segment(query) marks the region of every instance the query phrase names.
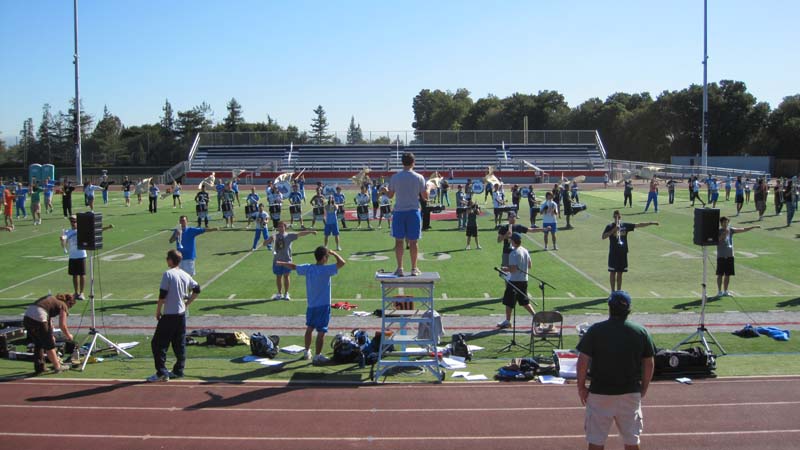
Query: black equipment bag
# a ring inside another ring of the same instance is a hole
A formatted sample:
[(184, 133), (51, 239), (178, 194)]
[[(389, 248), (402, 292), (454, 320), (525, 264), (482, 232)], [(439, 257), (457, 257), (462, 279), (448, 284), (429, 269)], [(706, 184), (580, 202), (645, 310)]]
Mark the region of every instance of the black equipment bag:
[(469, 349), (466, 343), (465, 337), (462, 333), (453, 334), (451, 348), (452, 355), (460, 357), (463, 357), (466, 361), (470, 361), (472, 357), (472, 353)]
[(714, 354), (708, 353), (700, 347), (694, 347), (689, 349), (674, 351), (676, 350), (663, 349), (658, 351), (655, 356), (655, 367), (654, 376), (669, 378), (679, 376), (706, 376), (713, 375), (713, 372), (716, 368), (716, 358)]
[(250, 340), (250, 347), (252, 355), (269, 358), (274, 358), (278, 353), (280, 349), (278, 345), (280, 340), (279, 336), (275, 335), (267, 336), (262, 335), (259, 331), (251, 335)]

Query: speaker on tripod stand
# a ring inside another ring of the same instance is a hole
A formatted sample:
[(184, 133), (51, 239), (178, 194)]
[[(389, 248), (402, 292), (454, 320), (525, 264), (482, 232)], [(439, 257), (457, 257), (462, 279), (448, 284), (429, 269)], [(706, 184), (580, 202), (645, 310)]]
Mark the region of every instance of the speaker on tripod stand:
[(694, 219), (693, 240), (694, 244), (702, 246), (703, 256), (702, 286), (700, 322), (696, 331), (691, 335), (683, 340), (672, 349), (676, 350), (684, 344), (697, 343), (701, 343), (708, 354), (712, 353), (706, 336), (707, 334), (720, 350), (722, 355), (726, 354), (725, 350), (711, 333), (705, 326), (705, 313), (707, 301), (707, 272), (708, 246), (716, 246), (719, 240), (719, 228), (720, 210), (708, 208), (696, 208), (694, 211)]

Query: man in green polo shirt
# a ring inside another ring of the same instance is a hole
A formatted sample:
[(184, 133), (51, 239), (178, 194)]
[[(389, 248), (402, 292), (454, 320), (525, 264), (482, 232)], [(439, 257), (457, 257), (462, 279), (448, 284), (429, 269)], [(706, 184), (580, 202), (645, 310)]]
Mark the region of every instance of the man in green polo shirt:
[[(586, 439), (590, 450), (603, 448), (612, 422), (616, 422), (627, 450), (639, 449), (639, 437), (643, 427), (641, 400), (646, 394), (653, 374), (655, 349), (652, 338), (645, 328), (627, 319), (631, 309), (631, 299), (627, 291), (614, 291), (608, 299), (609, 319), (595, 324), (584, 335), (577, 347), (580, 352), (577, 369), (578, 392), (581, 402), (586, 406), (585, 423)], [(586, 387), (587, 373), (591, 373), (591, 385)]]

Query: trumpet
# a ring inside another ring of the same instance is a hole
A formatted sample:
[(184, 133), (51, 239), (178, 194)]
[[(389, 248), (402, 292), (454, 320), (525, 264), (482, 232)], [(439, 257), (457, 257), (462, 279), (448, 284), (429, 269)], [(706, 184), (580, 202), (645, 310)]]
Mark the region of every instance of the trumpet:
[(624, 244), (621, 237), (621, 233), (620, 220), (616, 218), (615, 222), (617, 239), (620, 246), (624, 245)]

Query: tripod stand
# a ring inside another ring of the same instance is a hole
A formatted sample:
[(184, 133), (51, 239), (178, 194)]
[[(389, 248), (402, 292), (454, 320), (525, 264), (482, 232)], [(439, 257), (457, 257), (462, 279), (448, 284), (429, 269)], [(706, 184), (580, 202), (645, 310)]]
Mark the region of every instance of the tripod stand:
[(97, 342), (98, 338), (116, 350), (118, 354), (121, 353), (130, 358), (134, 357), (97, 331), (96, 326), (95, 306), (94, 285), (94, 270), (93, 272), (94, 260), (97, 255), (97, 251), (93, 250), (91, 257), (89, 258), (90, 276), (90, 291), (89, 295), (91, 311), (91, 325), (89, 333), (91, 337), (91, 341), (80, 370), (84, 371), (93, 351), (98, 351), (97, 346)]
[(676, 350), (684, 344), (698, 343), (702, 343), (707, 354), (712, 354), (711, 349), (708, 341), (705, 337), (706, 333), (720, 350), (723, 356), (726, 352), (713, 335), (705, 326), (705, 313), (707, 301), (707, 255), (708, 251), (706, 246), (703, 246), (703, 264), (702, 287), (700, 322), (696, 331), (676, 345), (672, 350)]
[[(512, 338), (509, 344), (501, 348), (499, 351), (504, 352), (512, 350), (514, 347), (518, 347), (527, 351), (528, 348), (516, 342), (516, 304), (512, 308)], [(508, 279), (507, 274), (498, 268), (493, 268), (498, 272), (499, 272), (506, 285), (510, 287), (519, 294), (529, 299), (527, 292), (524, 292), (518, 288)], [(535, 301), (531, 301), (535, 306)]]

